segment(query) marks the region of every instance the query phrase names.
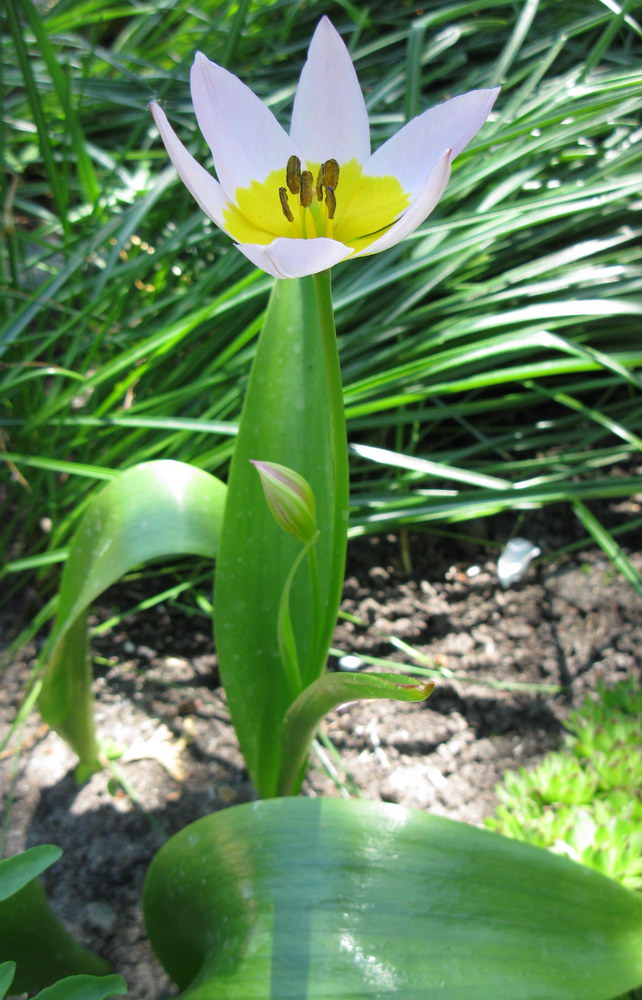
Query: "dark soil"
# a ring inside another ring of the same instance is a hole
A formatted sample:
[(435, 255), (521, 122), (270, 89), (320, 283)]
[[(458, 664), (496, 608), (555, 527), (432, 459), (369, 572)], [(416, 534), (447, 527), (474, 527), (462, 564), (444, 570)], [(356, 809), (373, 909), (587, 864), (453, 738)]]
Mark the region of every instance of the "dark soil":
[[(412, 572), (402, 571), (398, 538), (361, 539), (353, 544), (342, 609), (367, 624), (343, 620), (336, 630), (335, 646), (347, 654), (411, 662), (393, 641), (402, 639), (444, 672), (431, 699), (422, 705), (375, 702), (347, 705), (329, 716), (324, 727), (341, 760), (325, 747), (313, 753), (304, 792), (309, 795), (357, 794), (413, 806), (479, 825), (494, 810), (496, 785), (505, 770), (534, 763), (560, 742), (564, 715), (603, 679), (610, 684), (641, 671), (642, 623), (639, 597), (600, 552), (587, 551), (565, 559), (532, 565), (524, 581), (505, 591), (497, 584), (495, 555), (458, 549), (456, 565), (426, 536), (411, 537)], [(174, 993), (146, 943), (140, 907), (141, 887), (149, 861), (165, 837), (204, 814), (254, 797), (217, 679), (216, 662), (208, 621), (160, 604), (95, 639), (97, 717), (101, 738), (124, 750), (117, 765), (134, 798), (102, 772), (80, 787), (74, 781), (74, 758), (60, 738), (32, 716), (0, 761), (8, 817), (7, 855), (41, 842), (61, 845), (65, 855), (44, 877), (55, 909), (85, 943), (108, 958), (129, 983), (131, 1000), (159, 1000)], [(6, 669), (0, 699), (0, 724), (8, 726), (19, 706), (35, 647)], [(114, 608), (131, 606), (131, 592), (111, 591), (96, 612), (95, 621), (108, 619)], [(545, 548), (550, 521), (542, 520), (526, 532)], [(629, 556), (640, 571), (642, 558)]]

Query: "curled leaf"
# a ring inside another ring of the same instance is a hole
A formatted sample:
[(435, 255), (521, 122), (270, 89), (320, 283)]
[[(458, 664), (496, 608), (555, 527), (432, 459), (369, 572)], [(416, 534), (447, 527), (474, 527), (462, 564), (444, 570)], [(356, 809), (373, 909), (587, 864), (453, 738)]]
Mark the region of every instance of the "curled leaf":
[(343, 703), (356, 700), (390, 699), (399, 701), (416, 702), (426, 700), (433, 692), (435, 685), (433, 681), (420, 682), (395, 674), (384, 674), (366, 673), (358, 674), (326, 673), (304, 689), (290, 707), (285, 715), (282, 732), (282, 765), (279, 786), (279, 795), (292, 794), (305, 761), (309, 745), (323, 717), (330, 711)]

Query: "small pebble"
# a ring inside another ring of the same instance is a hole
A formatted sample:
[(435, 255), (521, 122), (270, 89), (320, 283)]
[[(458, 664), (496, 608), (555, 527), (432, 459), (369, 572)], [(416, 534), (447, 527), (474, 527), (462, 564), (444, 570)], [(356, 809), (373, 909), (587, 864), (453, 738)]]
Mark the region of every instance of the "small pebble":
[(369, 572), (370, 579), (376, 584), (383, 584), (390, 579), (390, 574), (381, 566), (371, 568)]
[(88, 903), (84, 908), (85, 921), (88, 926), (106, 936), (111, 934), (116, 926), (117, 916), (111, 906), (104, 902), (93, 901)]

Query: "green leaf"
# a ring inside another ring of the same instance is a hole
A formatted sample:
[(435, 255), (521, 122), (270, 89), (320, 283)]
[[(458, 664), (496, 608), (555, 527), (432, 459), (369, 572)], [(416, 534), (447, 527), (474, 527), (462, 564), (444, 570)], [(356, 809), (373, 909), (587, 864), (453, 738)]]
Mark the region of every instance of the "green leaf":
[(38, 993), (34, 1000), (104, 1000), (115, 995), (125, 995), (127, 991), (127, 985), (124, 979), (119, 975), (112, 975), (100, 977), (80, 975), (66, 978), (47, 988)]
[(59, 858), (62, 852), (59, 848), (49, 845), (43, 845), (29, 849), (23, 854), (0, 861), (0, 963), (16, 963), (15, 978), (12, 983), (12, 992), (18, 993), (40, 989), (62, 977), (76, 974), (103, 975), (110, 971), (109, 964), (79, 944), (66, 929), (51, 910), (42, 885), (37, 876)]
[(181, 1000), (330, 1000), (396, 997), (415, 1000), (606, 1000), (642, 982), (642, 899), (602, 875), (548, 852), (457, 822), (395, 805), (352, 800), (288, 798), (250, 803), (210, 815), (188, 826), (163, 846), (152, 863), (144, 890), (144, 906), (149, 936), (162, 963), (183, 991)]
[(595, 542), (600, 545), (614, 565), (618, 567), (624, 576), (634, 588), (638, 595), (642, 597), (642, 577), (627, 555), (608, 530), (603, 526), (579, 498), (572, 503), (572, 509), (580, 521), (588, 531)]
[(297, 775), (304, 763), (308, 746), (324, 716), (330, 711), (345, 702), (363, 699), (390, 699), (409, 702), (418, 702), (427, 699), (433, 691), (435, 685), (433, 681), (420, 682), (397, 674), (360, 674), (326, 673), (304, 689), (291, 706), (285, 716), (282, 739), (283, 751), (282, 756), (283, 762), (279, 791), (283, 795), (290, 794)]
[(280, 603), (289, 573), (301, 551), (300, 543), (283, 531), (268, 508), (253, 460), (283, 465), (308, 481), (315, 499), (319, 537), (313, 554), (318, 563), (318, 583), (307, 562), (301, 564), (291, 585), (289, 611), (303, 687), (318, 677), (324, 668), (338, 608), (343, 577), (347, 520), (347, 456), (342, 396), (328, 275), (276, 282), (255, 358), (229, 477), (228, 496), (217, 568), (215, 622), (219, 667), (237, 734), (253, 781), (262, 797), (276, 794), (280, 764), (280, 734), (283, 718), (297, 692), (292, 690), (292, 673), (282, 663), (277, 632)]
[(0, 1000), (4, 1000), (5, 997), (14, 977), (16, 967), (15, 962), (9, 961), (7, 962), (3, 962), (0, 966)]
[(105, 486), (88, 507), (72, 540), (62, 579), (57, 617), (52, 635), (43, 659), (46, 665), (40, 703), (43, 719), (64, 737), (80, 758), (79, 778), (100, 767), (93, 721), (91, 687), (92, 675), (88, 652), (86, 612), (92, 601), (127, 572), (139, 565), (158, 558), (182, 554), (193, 554), (214, 558), (217, 550), (226, 492), (225, 486), (207, 472), (184, 463), (160, 459), (128, 469)]
[(101, 188), (87, 148), (86, 140), (80, 125), (77, 106), (72, 94), (69, 75), (60, 63), (59, 53), (56, 52), (48, 36), (41, 11), (31, 0), (22, 0), (18, 5), (37, 41), (39, 51), (43, 56), (61, 107), (64, 111), (69, 136), (73, 149), (73, 161), (87, 201), (91, 204), (95, 203), (101, 194)]
[(19, 854), (0, 861), (0, 902), (6, 900), (43, 872), (60, 858), (63, 852), (59, 847), (52, 845), (38, 845)]

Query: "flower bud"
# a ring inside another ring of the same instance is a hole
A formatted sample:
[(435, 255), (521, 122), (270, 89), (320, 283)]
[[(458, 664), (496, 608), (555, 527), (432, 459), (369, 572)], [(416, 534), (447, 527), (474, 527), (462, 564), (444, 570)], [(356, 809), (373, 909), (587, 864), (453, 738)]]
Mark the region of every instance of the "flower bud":
[(270, 511), (281, 528), (304, 544), (309, 542), (317, 533), (315, 501), (311, 486), (303, 477), (294, 471), (280, 464), (253, 460), (252, 463), (258, 471), (266, 500)]

